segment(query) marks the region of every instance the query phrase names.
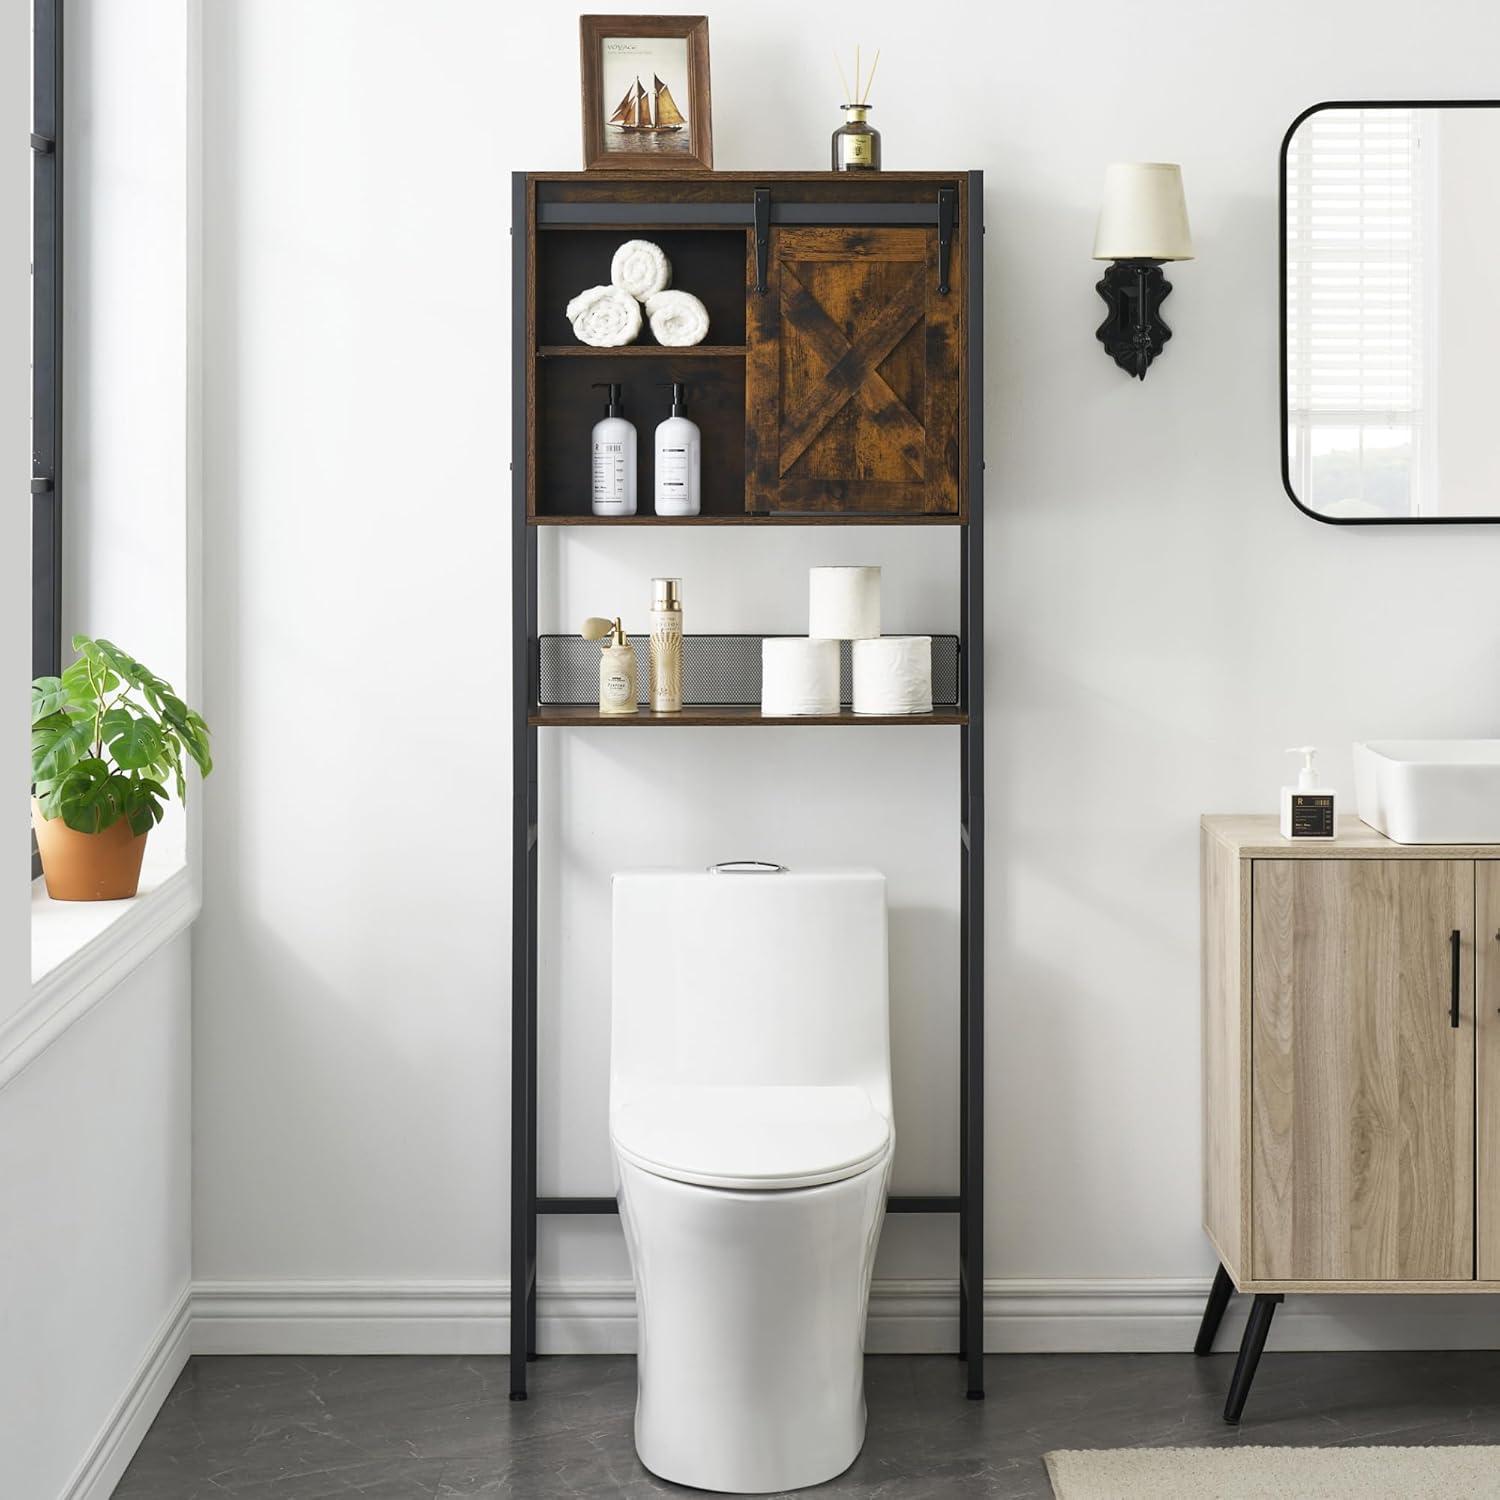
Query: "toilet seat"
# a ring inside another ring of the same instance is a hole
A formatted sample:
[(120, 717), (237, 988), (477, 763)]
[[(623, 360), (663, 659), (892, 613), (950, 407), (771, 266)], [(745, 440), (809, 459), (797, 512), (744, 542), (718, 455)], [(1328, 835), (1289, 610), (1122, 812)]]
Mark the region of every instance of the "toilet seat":
[(617, 1107), (612, 1122), (613, 1143), (621, 1156), (653, 1175), (684, 1183), (726, 1189), (770, 1191), (816, 1186), (852, 1177), (880, 1163), (891, 1147), (891, 1122), (875, 1109), (864, 1089), (851, 1086), (763, 1086), (680, 1086), (657, 1089), (652, 1095)]

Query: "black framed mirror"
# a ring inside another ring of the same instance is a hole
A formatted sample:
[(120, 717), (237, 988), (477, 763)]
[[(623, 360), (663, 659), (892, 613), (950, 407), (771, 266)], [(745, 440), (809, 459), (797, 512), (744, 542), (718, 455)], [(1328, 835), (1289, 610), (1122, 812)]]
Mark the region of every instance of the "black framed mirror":
[(1500, 521), (1500, 409), (1494, 365), (1500, 345), (1500, 307), (1494, 267), (1500, 236), (1500, 101), (1366, 101), (1319, 103), (1297, 117), (1282, 142), (1280, 192), (1282, 468), (1287, 494), (1308, 515), (1334, 524), (1432, 524)]

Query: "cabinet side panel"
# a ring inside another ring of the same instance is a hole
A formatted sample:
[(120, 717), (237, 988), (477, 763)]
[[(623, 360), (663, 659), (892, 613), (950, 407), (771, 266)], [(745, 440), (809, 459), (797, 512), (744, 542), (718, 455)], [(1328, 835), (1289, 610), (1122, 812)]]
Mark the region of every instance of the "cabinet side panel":
[(1244, 1188), (1242, 1117), (1244, 1086), (1242, 963), (1243, 959), (1241, 861), (1207, 831), (1200, 832), (1204, 1198), (1204, 1225), (1236, 1278), (1249, 1273), (1241, 1255)]
[(1476, 862), (1476, 1014), (1478, 1054), (1476, 1072), (1478, 1137), (1477, 1142), (1477, 1274), (1480, 1281), (1500, 1279), (1500, 861), (1484, 860)]

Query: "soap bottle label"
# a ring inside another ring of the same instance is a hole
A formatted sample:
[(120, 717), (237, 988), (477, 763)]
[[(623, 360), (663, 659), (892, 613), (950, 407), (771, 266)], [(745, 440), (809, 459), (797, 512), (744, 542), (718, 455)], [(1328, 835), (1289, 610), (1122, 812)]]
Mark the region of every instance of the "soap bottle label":
[(625, 444), (621, 441), (599, 441), (594, 444), (592, 472), (593, 501), (597, 504), (619, 504), (623, 502), (625, 491)]
[(686, 499), (689, 472), (688, 450), (684, 447), (661, 447), (658, 456), (658, 483), (671, 499)]
[(1293, 792), (1291, 799), (1291, 836), (1309, 838), (1332, 838), (1335, 832), (1334, 821), (1334, 796), (1326, 793), (1313, 793)]

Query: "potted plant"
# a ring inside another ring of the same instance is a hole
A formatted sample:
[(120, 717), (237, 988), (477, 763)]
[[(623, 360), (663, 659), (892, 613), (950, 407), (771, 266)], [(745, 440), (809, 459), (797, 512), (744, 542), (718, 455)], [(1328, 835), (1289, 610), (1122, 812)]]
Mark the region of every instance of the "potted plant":
[(33, 821), (48, 894), (57, 900), (109, 900), (136, 895), (147, 834), (162, 819), (169, 778), (180, 800), (185, 800), (184, 759), (190, 757), (205, 777), (212, 770), (208, 725), (177, 696), (171, 685), (107, 640), (76, 636), (71, 643), (78, 657), (59, 677), (39, 677), (32, 683), (32, 735)]

